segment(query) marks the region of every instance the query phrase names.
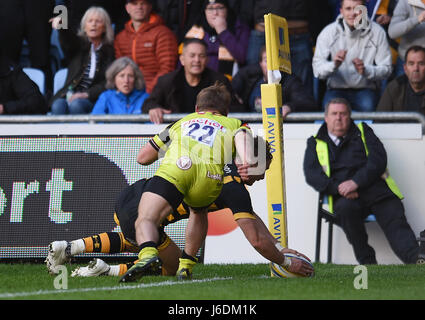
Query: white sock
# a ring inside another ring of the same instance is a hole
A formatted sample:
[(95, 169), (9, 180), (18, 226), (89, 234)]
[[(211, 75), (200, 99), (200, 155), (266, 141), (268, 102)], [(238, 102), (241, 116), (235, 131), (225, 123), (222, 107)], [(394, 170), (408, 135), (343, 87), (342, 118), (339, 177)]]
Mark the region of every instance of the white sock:
[(79, 239), (71, 242), (71, 255), (73, 256), (79, 254), (84, 253), (86, 249), (84, 240), (83, 239)]
[(112, 265), (111, 264), (110, 269), (108, 273), (109, 276), (119, 276), (120, 266), (121, 265)]

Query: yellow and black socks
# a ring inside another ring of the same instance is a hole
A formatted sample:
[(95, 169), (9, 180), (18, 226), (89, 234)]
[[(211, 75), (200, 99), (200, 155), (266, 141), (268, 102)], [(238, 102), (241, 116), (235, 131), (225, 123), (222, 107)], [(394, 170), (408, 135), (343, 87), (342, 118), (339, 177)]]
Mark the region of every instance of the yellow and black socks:
[[(122, 233), (112, 232), (106, 232), (81, 239), (79, 239), (84, 241), (85, 251), (77, 253), (111, 253), (109, 254), (119, 253), (124, 251), (125, 245), (124, 237)], [(77, 248), (81, 248), (81, 245), (77, 245), (81, 241), (77, 240), (72, 242), (76, 242), (76, 247)], [(71, 254), (73, 249), (71, 245)]]
[(179, 265), (178, 270), (184, 269), (188, 269), (191, 273), (193, 267), (198, 261), (198, 259), (189, 255), (183, 250), (181, 258), (179, 258)]
[(156, 243), (152, 241), (147, 241), (139, 246), (140, 250), (139, 255), (138, 253), (138, 258), (141, 260), (145, 258), (152, 257), (160, 255), (159, 254)]

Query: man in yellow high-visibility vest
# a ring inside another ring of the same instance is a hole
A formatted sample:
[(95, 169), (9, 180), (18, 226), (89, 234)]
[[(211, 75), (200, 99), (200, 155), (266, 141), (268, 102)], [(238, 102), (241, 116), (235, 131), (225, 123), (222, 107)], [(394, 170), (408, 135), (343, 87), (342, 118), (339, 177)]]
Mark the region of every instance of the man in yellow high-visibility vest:
[(405, 263), (416, 263), (422, 261), (425, 257), (425, 252), (421, 252), (414, 233), (406, 219), (403, 205), (401, 200), (403, 196), (387, 170), (387, 156), (383, 144), (366, 123), (362, 123), (356, 126), (351, 118), (351, 106), (345, 99), (337, 98), (331, 100), (325, 107), (325, 122), (320, 128), (317, 135), (308, 139), (304, 162), (304, 171), (307, 183), (319, 192), (329, 195), (331, 207), (330, 211), (336, 216), (337, 224), (341, 226), (353, 248), (356, 259), (361, 264), (377, 264), (374, 248), (369, 245), (364, 220), (372, 212), (375, 216), (377, 222), (384, 232), (395, 254)]

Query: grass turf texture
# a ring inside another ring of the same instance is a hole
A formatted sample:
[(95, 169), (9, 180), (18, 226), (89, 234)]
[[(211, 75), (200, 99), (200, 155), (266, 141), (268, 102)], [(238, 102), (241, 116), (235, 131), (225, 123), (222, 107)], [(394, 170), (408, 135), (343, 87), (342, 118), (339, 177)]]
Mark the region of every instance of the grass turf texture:
[(420, 300), (425, 299), (425, 291), (424, 266), (408, 265), (379, 265), (367, 266), (367, 289), (354, 289), (355, 278), (362, 275), (353, 271), (355, 266), (347, 265), (315, 264), (316, 276), (312, 278), (286, 279), (270, 277), (269, 267), (265, 264), (217, 265), (197, 265), (194, 270), (194, 281), (178, 281), (173, 277), (144, 277), (138, 283), (118, 284), (118, 277), (70, 278), (71, 271), (79, 264), (68, 265), (68, 290), (56, 290), (54, 286), (55, 276), (48, 274), (44, 264), (10, 264), (2, 263), (0, 267), (0, 299), (30, 300), (35, 299), (74, 300), (130, 300), (134, 299), (151, 300), (303, 300)]

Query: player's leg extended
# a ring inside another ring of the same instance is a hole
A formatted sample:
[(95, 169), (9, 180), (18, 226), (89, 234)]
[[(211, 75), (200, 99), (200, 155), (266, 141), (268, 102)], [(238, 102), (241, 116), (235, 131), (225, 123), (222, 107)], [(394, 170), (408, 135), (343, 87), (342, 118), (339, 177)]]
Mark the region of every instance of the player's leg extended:
[(191, 208), (189, 218), (186, 226), (185, 233), (185, 252), (191, 256), (195, 256), (205, 240), (207, 234), (208, 228), (208, 222), (207, 209), (195, 210)]
[(166, 199), (159, 195), (151, 192), (145, 192), (142, 196), (140, 201), (139, 208), (139, 214), (137, 219), (135, 223), (136, 239), (138, 245), (140, 246), (148, 242), (152, 242), (156, 243), (159, 241), (159, 237), (158, 228), (162, 220), (166, 218), (166, 216), (172, 213), (172, 208)]
[(58, 266), (62, 265), (68, 261), (73, 256), (84, 253), (118, 253), (126, 251), (125, 246), (125, 240), (122, 233), (112, 232), (106, 232), (98, 234), (92, 236), (71, 241), (72, 242), (64, 241), (55, 241), (49, 244), (48, 253), (47, 257), (45, 261), (49, 273), (54, 274), (58, 274)]
[(203, 209), (195, 210), (191, 208), (190, 215), (186, 226), (185, 235), (185, 248), (179, 261), (179, 266), (177, 272), (177, 278), (181, 280), (192, 279), (192, 268), (197, 262), (196, 254), (201, 247), (206, 237), (208, 229), (208, 222), (207, 209)]
[(157, 246), (159, 239), (158, 227), (163, 219), (172, 212), (172, 208), (166, 199), (156, 193), (148, 192), (144, 192), (139, 203), (139, 212), (138, 217), (135, 223), (136, 239), (137, 243), (141, 249), (138, 256), (139, 260), (136, 264), (127, 271), (120, 280), (120, 282), (130, 282), (135, 281), (145, 275), (159, 275), (161, 271), (161, 263)]
[[(162, 275), (166, 276), (170, 276), (175, 275), (178, 268), (179, 263), (179, 259), (181, 256), (181, 250), (175, 243), (164, 231), (164, 227), (160, 227), (158, 230), (160, 234), (160, 242), (158, 245), (159, 257), (162, 262)], [(137, 259), (134, 263), (129, 263), (124, 265), (120, 265), (120, 275), (124, 275), (127, 271), (133, 264), (137, 263)]]
[(179, 259), (181, 256), (182, 251), (168, 236), (168, 241), (158, 246), (159, 256), (162, 262), (162, 275), (167, 276), (172, 276), (176, 275), (179, 263)]
[[(103, 275), (110, 276), (122, 276), (130, 267), (134, 265), (134, 262), (116, 265), (110, 265), (98, 258), (94, 258), (87, 266), (78, 267), (72, 271), (71, 276), (74, 277), (94, 277)], [(99, 246), (105, 249), (95, 252), (110, 253), (117, 253), (126, 252), (139, 253), (139, 247), (134, 245), (132, 241), (128, 241), (120, 231), (119, 233), (111, 232), (105, 234), (112, 235), (109, 240), (110, 242), (110, 250), (106, 252), (106, 246), (102, 245)], [(90, 245), (93, 239), (104, 239), (104, 234), (100, 234), (82, 239), (88, 248), (85, 252), (94, 252), (90, 247), (98, 247)], [(119, 243), (118, 240), (114, 235), (119, 234)], [(118, 247), (120, 251), (116, 251)]]
[[(114, 276), (123, 276), (132, 266), (138, 262), (138, 260), (123, 264), (115, 265), (109, 265), (100, 259), (94, 259), (86, 266), (77, 268), (72, 272), (71, 276), (76, 277), (92, 277), (101, 275)], [(158, 246), (159, 256), (162, 262), (162, 275), (167, 276), (175, 276), (179, 263), (179, 259), (181, 256), (181, 249), (164, 233), (164, 239)], [(139, 248), (126, 241), (125, 250), (127, 252), (139, 252)]]

